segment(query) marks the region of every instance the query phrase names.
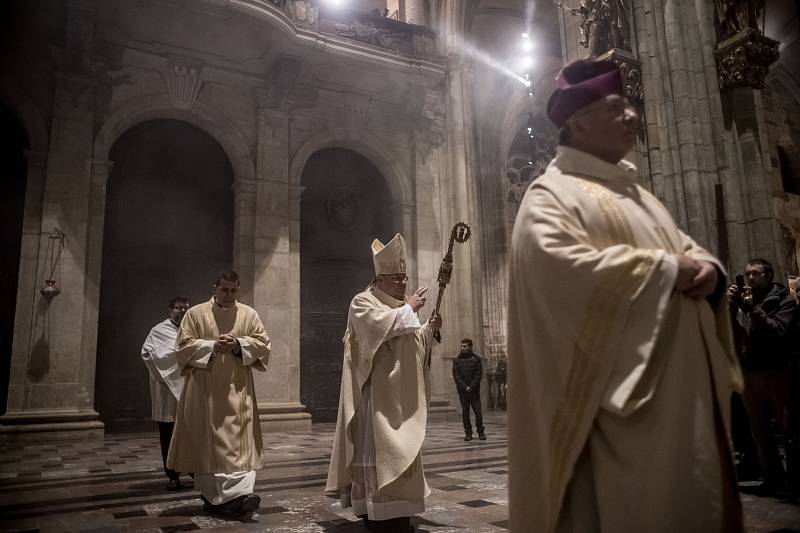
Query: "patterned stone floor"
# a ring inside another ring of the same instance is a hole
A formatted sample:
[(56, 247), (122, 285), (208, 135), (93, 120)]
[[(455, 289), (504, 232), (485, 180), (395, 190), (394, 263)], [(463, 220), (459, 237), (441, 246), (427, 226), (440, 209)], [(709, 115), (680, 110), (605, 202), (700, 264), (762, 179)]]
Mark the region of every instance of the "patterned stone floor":
[[(256, 489), (262, 498), (262, 507), (246, 522), (228, 522), (203, 515), (198, 494), (190, 487), (180, 492), (168, 492), (162, 470), (157, 434), (111, 435), (103, 441), (11, 446), (0, 451), (0, 532), (90, 532), (125, 531), (172, 532), (205, 529), (215, 531), (324, 532), (348, 533), (364, 531), (358, 520), (323, 493), (333, 429), (332, 425), (318, 425), (305, 434), (276, 433), (265, 435), (267, 466), (259, 472)], [(488, 441), (463, 442), (459, 422), (439, 422), (430, 424), (424, 451), (425, 466), (433, 493), (427, 501), (427, 512), (413, 520), (421, 532), (495, 532), (507, 530), (507, 468), (504, 418), (489, 414), (487, 426)], [(744, 495), (748, 531), (760, 532), (800, 530), (800, 507), (794, 503)]]

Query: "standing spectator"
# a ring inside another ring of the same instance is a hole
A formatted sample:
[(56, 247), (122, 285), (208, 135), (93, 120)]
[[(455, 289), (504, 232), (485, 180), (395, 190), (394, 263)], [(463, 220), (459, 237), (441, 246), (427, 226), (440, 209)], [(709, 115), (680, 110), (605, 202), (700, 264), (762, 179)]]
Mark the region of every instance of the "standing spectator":
[(167, 456), (173, 432), (175, 416), (184, 381), (177, 364), (174, 352), (177, 332), (184, 315), (189, 308), (189, 299), (182, 297), (175, 297), (169, 303), (169, 318), (154, 326), (149, 333), (142, 347), (141, 356), (148, 369), (151, 400), (151, 418), (158, 423), (161, 449), (165, 473), (169, 479), (168, 490), (181, 489), (179, 472), (166, 467)]
[(472, 441), (472, 429), (470, 413), (470, 408), (474, 411), (477, 432), (480, 440), (486, 440), (483, 423), (480, 396), (480, 384), (482, 376), (482, 360), (480, 356), (473, 352), (473, 340), (466, 338), (461, 341), (461, 351), (453, 363), (452, 374), (458, 391), (462, 412), (462, 419), (465, 435), (464, 441)]
[[(784, 435), (788, 470), (792, 477), (797, 477), (797, 440), (796, 429), (790, 421), (794, 418), (791, 384), (792, 328), (794, 323), (797, 304), (787, 289), (782, 285), (773, 281), (774, 273), (771, 263), (763, 259), (756, 258), (749, 261), (744, 272), (747, 284), (741, 293), (735, 283), (729, 287), (728, 294), (737, 332), (738, 348), (745, 379), (744, 402), (758, 453), (759, 463), (763, 484), (757, 488), (760, 494), (773, 494), (785, 490), (787, 480), (772, 424), (773, 418)], [(797, 491), (800, 487), (795, 480), (790, 488)]]

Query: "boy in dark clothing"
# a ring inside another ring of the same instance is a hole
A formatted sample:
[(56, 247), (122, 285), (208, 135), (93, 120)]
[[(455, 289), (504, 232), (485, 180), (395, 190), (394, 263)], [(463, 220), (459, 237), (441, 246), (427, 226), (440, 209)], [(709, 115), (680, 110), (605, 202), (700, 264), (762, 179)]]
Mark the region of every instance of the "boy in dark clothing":
[(453, 362), (453, 377), (457, 388), (462, 409), (462, 418), (465, 434), (465, 441), (472, 441), (472, 428), (470, 416), (470, 406), (474, 412), (476, 427), (480, 440), (486, 440), (483, 423), (480, 398), (480, 383), (482, 375), (482, 364), (481, 357), (472, 351), (473, 341), (468, 338), (461, 340), (461, 352)]

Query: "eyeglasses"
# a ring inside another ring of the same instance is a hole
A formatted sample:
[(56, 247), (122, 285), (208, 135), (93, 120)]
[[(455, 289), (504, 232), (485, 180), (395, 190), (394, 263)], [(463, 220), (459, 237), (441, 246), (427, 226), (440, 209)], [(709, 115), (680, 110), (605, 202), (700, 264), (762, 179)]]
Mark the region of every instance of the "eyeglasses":
[(395, 283), (398, 284), (407, 282), (409, 278), (407, 276), (403, 275), (395, 275), (391, 276), (387, 275), (382, 276), (386, 279), (390, 280)]
[(609, 100), (604, 100), (597, 104), (591, 105), (579, 111), (570, 117), (570, 119), (575, 118), (598, 111), (606, 111), (615, 115), (620, 114), (626, 111), (630, 111), (636, 113), (635, 107), (629, 102), (627, 98), (616, 98)]

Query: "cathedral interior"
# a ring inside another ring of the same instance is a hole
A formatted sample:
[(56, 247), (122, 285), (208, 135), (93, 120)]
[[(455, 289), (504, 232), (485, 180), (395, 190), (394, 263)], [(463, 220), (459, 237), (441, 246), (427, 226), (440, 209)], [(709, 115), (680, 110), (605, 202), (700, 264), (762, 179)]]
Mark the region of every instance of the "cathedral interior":
[[(194, 304), (208, 300), (217, 271), (234, 268), (241, 276), (240, 300), (256, 309), (273, 341), (269, 371), (256, 378), (256, 395), (268, 462), (256, 484), (265, 501), (254, 521), (235, 526), (257, 531), (360, 531), (322, 492), (341, 380), (342, 340), (350, 299), (373, 279), (370, 241), (403, 233), (409, 246), (409, 287), (437, 287), (437, 273), (454, 223), (469, 223), (473, 237), (453, 249), (454, 271), (442, 304), (444, 341), (433, 350), (429, 439), (432, 500), (417, 524), (421, 531), (497, 531), (506, 529), (506, 473), (502, 376), (506, 354), (507, 261), (512, 226), (522, 195), (555, 154), (558, 132), (546, 118), (545, 105), (561, 66), (578, 58), (608, 59), (621, 66), (628, 98), (641, 115), (642, 127), (630, 159), (640, 170), (640, 183), (662, 201), (683, 230), (722, 260), (732, 278), (753, 257), (767, 258), (786, 287), (800, 274), (800, 0), (7, 0), (0, 9), (0, 159), (5, 176), (0, 212), (0, 529), (10, 531), (176, 531), (235, 527), (200, 516), (196, 493), (164, 494), (146, 370), (138, 353), (150, 327), (166, 317), (170, 298), (182, 294)], [(458, 440), (458, 397), (449, 371), (465, 336), (485, 358), (489, 441), (468, 445)], [(743, 496), (748, 531), (800, 530), (798, 503)]]

